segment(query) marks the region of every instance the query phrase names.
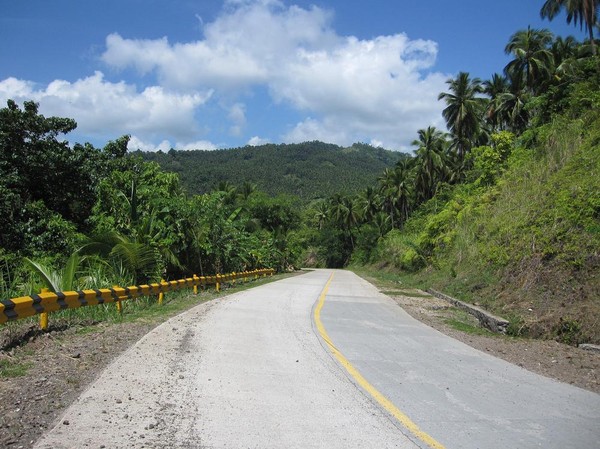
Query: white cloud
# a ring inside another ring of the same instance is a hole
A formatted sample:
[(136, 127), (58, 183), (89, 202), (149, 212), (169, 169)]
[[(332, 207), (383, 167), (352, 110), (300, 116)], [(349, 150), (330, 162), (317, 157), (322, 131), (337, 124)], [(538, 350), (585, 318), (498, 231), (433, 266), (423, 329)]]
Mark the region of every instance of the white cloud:
[[(204, 39), (194, 42), (170, 44), (166, 38), (151, 40), (124, 39), (118, 33), (108, 36), (106, 50), (102, 57), (105, 63), (118, 70), (133, 67), (143, 73), (154, 72), (162, 83), (174, 89), (214, 89), (218, 95), (228, 96), (246, 93), (256, 85), (267, 87), (275, 103), (284, 103), (312, 117), (303, 121), (281, 137), (287, 140), (306, 139), (322, 139), (345, 144), (359, 138), (363, 141), (377, 140), (388, 147), (406, 147), (415, 137), (417, 129), (431, 125), (444, 126), (441, 116), (442, 105), (437, 99), (438, 93), (445, 89), (446, 74), (431, 72), (437, 56), (437, 44), (431, 41), (410, 39), (403, 33), (365, 40), (337, 35), (331, 27), (333, 13), (315, 6), (305, 9), (272, 0), (239, 0), (227, 2), (222, 13), (215, 21), (203, 25)], [(246, 119), (237, 121), (234, 116), (244, 113), (237, 102), (228, 114), (233, 123), (230, 134), (242, 135)]]
[(230, 128), (230, 134), (236, 136), (240, 136), (246, 123), (245, 105), (241, 103), (237, 103), (229, 108), (228, 118), (233, 124)]
[(44, 87), (36, 87), (34, 83), (9, 78), (0, 82), (0, 96), (4, 100), (11, 98), (18, 102), (31, 99), (40, 103), (40, 112), (44, 114), (75, 118), (78, 124), (78, 132), (89, 135), (112, 136), (131, 133), (142, 134), (148, 136), (172, 136), (178, 139), (188, 139), (198, 133), (198, 125), (194, 117), (195, 110), (210, 98), (211, 92), (172, 93), (160, 86), (150, 86), (139, 92), (134, 85), (123, 82), (113, 83), (105, 80), (103, 74), (97, 70), (94, 75), (72, 82), (57, 79)]
[(257, 146), (264, 145), (270, 143), (270, 141), (269, 139), (261, 138), (258, 136), (254, 136), (247, 141), (247, 145), (253, 146)]
[(221, 16), (213, 22), (204, 25), (204, 40), (186, 43), (169, 44), (166, 37), (154, 40), (125, 39), (115, 32), (106, 38), (106, 49), (101, 59), (111, 67), (119, 69), (134, 68), (144, 75), (154, 70), (161, 82), (170, 87), (184, 89), (200, 86), (226, 90), (246, 88), (251, 85), (268, 84), (280, 66), (286, 66), (285, 60), (292, 58), (298, 48), (318, 48), (336, 41), (338, 37), (329, 28), (331, 13), (316, 7), (305, 9), (295, 6), (286, 7), (279, 1), (239, 1), (227, 3)]
[(145, 141), (134, 135), (132, 135), (128, 143), (128, 151), (135, 151), (140, 150), (146, 152), (154, 152), (159, 151), (168, 152), (172, 148), (170, 143), (168, 140), (164, 140), (157, 145), (153, 143)]
[(175, 149), (188, 151), (189, 150), (210, 150), (210, 151), (218, 149), (219, 147), (211, 142), (204, 140), (200, 140), (191, 142), (183, 143), (178, 143), (175, 145)]
[(128, 144), (128, 151), (134, 151), (139, 150), (147, 152), (153, 152), (160, 151), (167, 152), (172, 148), (185, 151), (192, 150), (214, 150), (218, 148), (215, 144), (204, 140), (188, 142), (178, 142), (173, 144), (168, 140), (164, 140), (157, 144), (147, 141), (145, 141), (134, 135), (132, 135)]
[[(126, 133), (138, 135), (140, 143), (155, 149), (170, 141), (187, 148), (189, 142), (213, 145), (200, 139), (227, 140), (218, 131), (242, 139), (257, 132), (249, 128), (254, 117), (244, 106), (257, 87), (270, 95), (271, 104), (261, 106), (255, 99), (251, 110), (263, 115), (280, 113), (278, 108), (291, 109), (302, 117), (295, 123), (287, 123), (287, 130), (269, 129), (268, 133), (288, 142), (318, 139), (345, 145), (358, 141), (378, 143), (387, 148), (408, 149), (418, 129), (433, 125), (444, 128), (438, 93), (445, 90), (447, 75), (433, 72), (438, 49), (434, 41), (412, 40), (403, 33), (366, 39), (338, 35), (332, 27), (333, 12), (317, 7), (287, 6), (280, 0), (226, 0), (219, 16), (212, 23), (198, 19), (203, 35), (202, 39), (190, 42), (170, 42), (168, 37), (157, 39), (127, 39), (116, 33), (107, 36), (102, 61), (115, 73), (132, 68), (142, 76), (138, 86), (132, 81), (110, 82), (99, 71), (73, 82), (57, 80), (45, 86), (38, 86), (29, 81), (10, 78), (0, 82), (0, 98), (31, 99), (40, 102), (42, 113), (76, 118), (79, 133), (110, 138)], [(248, 142), (263, 142), (256, 135)], [(206, 123), (217, 123), (210, 130)], [(220, 107), (209, 107), (215, 101)]]

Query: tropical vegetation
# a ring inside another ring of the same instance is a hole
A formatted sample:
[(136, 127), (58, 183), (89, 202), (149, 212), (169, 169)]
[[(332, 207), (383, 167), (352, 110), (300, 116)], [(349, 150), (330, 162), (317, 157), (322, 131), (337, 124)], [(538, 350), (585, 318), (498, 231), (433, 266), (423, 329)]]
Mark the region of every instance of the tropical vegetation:
[(38, 288), (41, 280), (56, 288), (136, 283), (184, 275), (234, 271), (266, 266), (284, 270), (301, 266), (326, 267), (372, 267), (393, 272), (403, 282), (437, 288), (478, 303), (511, 320), (511, 333), (556, 338), (569, 343), (600, 342), (600, 192), (600, 62), (594, 38), (599, 1), (547, 1), (542, 6), (540, 15), (551, 20), (565, 10), (567, 21), (585, 29), (590, 37), (584, 42), (552, 35), (551, 31), (528, 27), (509, 36), (505, 50), (510, 62), (484, 81), (463, 71), (447, 80), (446, 88), (439, 96), (447, 128), (425, 127), (414, 136), (412, 156), (358, 144), (345, 148), (319, 142), (239, 148), (234, 150), (155, 153), (127, 153), (128, 135), (119, 138), (100, 149), (88, 144), (69, 144), (61, 139), (77, 125), (72, 119), (42, 116), (34, 102), (25, 102), (22, 107), (11, 101), (0, 112), (0, 292), (6, 297)]

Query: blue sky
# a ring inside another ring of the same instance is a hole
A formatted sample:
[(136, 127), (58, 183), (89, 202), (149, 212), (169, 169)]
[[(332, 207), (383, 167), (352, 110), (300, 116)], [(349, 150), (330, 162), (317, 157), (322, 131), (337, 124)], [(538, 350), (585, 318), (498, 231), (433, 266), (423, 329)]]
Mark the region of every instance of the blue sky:
[(7, 99), (38, 101), (42, 114), (75, 118), (79, 128), (67, 137), (71, 142), (90, 142), (99, 147), (124, 134), (131, 134), (130, 148), (148, 150), (229, 148), (251, 144), (321, 140), (346, 146), (359, 141), (390, 149), (407, 151), (419, 128), (444, 125), (437, 95), (446, 88), (445, 80), (462, 70), (484, 79), (503, 69), (509, 58), (502, 52), (511, 34), (528, 26), (548, 28), (556, 34), (584, 37), (583, 33), (560, 17), (549, 23), (538, 16), (543, 0), (474, 1), (424, 0), (294, 0), (100, 0), (0, 0), (0, 102), (4, 105)]

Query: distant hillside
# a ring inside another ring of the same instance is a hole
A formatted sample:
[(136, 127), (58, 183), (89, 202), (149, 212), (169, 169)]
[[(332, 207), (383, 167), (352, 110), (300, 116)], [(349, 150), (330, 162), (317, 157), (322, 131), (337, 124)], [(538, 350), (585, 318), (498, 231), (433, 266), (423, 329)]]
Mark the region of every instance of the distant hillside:
[(356, 144), (347, 148), (315, 141), (298, 144), (269, 144), (260, 146), (211, 151), (176, 151), (150, 153), (138, 152), (145, 160), (158, 162), (164, 170), (179, 173), (183, 184), (189, 193), (198, 194), (207, 192), (215, 188), (219, 182), (226, 181), (238, 186), (246, 181), (255, 183), (259, 189), (273, 195), (282, 194), (290, 194), (298, 196), (304, 200), (325, 197), (341, 192), (354, 193), (374, 183), (386, 167), (390, 167), (406, 155), (363, 144)]

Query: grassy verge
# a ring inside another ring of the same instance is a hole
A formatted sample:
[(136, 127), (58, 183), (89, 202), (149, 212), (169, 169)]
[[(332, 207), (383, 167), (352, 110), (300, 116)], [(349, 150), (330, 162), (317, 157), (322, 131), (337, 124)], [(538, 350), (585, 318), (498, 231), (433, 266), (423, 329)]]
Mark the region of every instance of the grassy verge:
[(28, 370), (31, 366), (31, 363), (22, 363), (17, 360), (5, 359), (0, 361), (0, 378), (9, 378), (20, 377), (26, 375)]

